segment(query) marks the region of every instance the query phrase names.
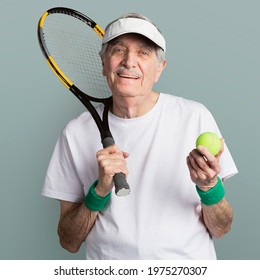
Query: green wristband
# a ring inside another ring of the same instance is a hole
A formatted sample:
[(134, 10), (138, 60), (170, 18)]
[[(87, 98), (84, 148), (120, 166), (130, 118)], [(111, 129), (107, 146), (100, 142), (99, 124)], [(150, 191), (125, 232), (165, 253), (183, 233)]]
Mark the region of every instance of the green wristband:
[(96, 186), (98, 182), (98, 180), (96, 180), (91, 186), (87, 194), (84, 199), (84, 202), (87, 208), (93, 211), (102, 211), (106, 206), (111, 196), (111, 192), (109, 193), (104, 197), (102, 197), (97, 194), (96, 193), (94, 189)]
[(225, 190), (222, 183), (221, 179), (218, 176), (218, 181), (216, 185), (212, 188), (205, 192), (198, 188), (198, 186), (196, 186), (196, 188), (197, 192), (200, 197), (201, 201), (202, 204), (207, 205), (212, 205), (217, 203), (222, 200), (225, 195)]

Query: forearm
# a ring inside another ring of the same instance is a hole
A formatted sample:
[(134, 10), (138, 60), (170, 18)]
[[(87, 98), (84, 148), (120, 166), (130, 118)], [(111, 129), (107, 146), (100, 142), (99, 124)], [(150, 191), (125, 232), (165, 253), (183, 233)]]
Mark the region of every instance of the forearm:
[(213, 237), (220, 238), (230, 230), (231, 225), (233, 217), (233, 213), (231, 207), (225, 198), (222, 199), (222, 200), (217, 203), (213, 205), (206, 205), (202, 204), (202, 210), (203, 218), (205, 225), (210, 233)]
[(83, 203), (75, 206), (75, 204), (71, 207), (75, 208), (71, 210), (66, 214), (60, 220), (58, 228), (58, 233), (60, 240), (61, 246), (71, 252), (77, 252), (93, 226), (95, 222), (98, 212), (89, 210)]
[(187, 163), (190, 173), (191, 179), (196, 185), (197, 191), (201, 199), (203, 219), (206, 227), (212, 236), (219, 238), (221, 237), (230, 230), (231, 225), (233, 217), (232, 209), (228, 202), (226, 201), (225, 196), (225, 192), (222, 183), (221, 179), (217, 177), (221, 170), (220, 162), (220, 157), (224, 150), (224, 142), (222, 138), (222, 147), (220, 152), (215, 156), (210, 153), (204, 146), (200, 146), (196, 149), (192, 150), (187, 159)]

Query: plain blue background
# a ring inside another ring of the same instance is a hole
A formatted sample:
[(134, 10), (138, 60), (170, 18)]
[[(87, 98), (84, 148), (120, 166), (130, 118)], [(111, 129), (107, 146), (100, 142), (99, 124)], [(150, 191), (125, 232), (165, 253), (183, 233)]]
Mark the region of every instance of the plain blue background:
[(38, 20), (44, 11), (54, 6), (66, 6), (79, 10), (95, 20), (103, 27), (110, 21), (127, 12), (140, 12), (154, 21), (163, 32), (167, 41), (167, 66), (156, 89), (198, 101), (207, 106), (214, 116), (237, 164), (240, 173), (226, 183), (226, 195), (234, 210), (234, 220), (231, 232), (223, 238), (215, 241), (219, 259), (260, 259), (259, 182), (259, 87), (260, 60), (259, 15), (260, 6), (259, 1), (220, 0), (218, 1), (204, 0), (119, 1), (115, 0), (97, 2), (82, 0), (67, 1), (1, 0), (0, 35), (0, 72), (1, 83), (0, 122), (1, 126), (0, 143), (0, 189), (0, 259), (85, 259), (84, 246), (77, 254), (71, 254), (62, 249), (59, 244), (56, 231), (59, 214), (59, 206), (58, 202), (40, 196), (46, 170), (58, 135), (68, 121), (82, 112), (84, 108), (61, 84), (49, 69), (44, 61), (37, 42), (36, 30)]

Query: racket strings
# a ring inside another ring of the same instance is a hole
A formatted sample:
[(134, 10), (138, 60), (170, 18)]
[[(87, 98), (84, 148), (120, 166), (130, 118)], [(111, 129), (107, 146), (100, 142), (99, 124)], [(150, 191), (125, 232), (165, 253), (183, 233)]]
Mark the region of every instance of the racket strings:
[(54, 13), (56, 14), (51, 14), (45, 19), (45, 23), (43, 29), (43, 34), (46, 46), (50, 55), (64, 74), (82, 91), (90, 96), (97, 98), (108, 98), (111, 94), (105, 78), (102, 74), (102, 67), (101, 60), (98, 53), (101, 47), (101, 38), (95, 33), (93, 29), (81, 20), (65, 14)]

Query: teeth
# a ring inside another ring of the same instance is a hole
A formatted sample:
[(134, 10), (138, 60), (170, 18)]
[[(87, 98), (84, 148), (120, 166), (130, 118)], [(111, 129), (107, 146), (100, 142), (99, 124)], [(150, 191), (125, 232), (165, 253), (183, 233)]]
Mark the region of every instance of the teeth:
[(127, 75), (121, 74), (118, 75), (121, 77), (128, 78), (137, 79), (140, 77)]

